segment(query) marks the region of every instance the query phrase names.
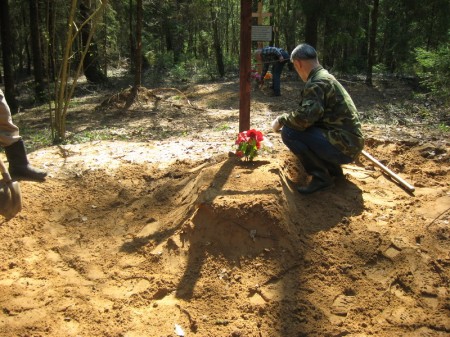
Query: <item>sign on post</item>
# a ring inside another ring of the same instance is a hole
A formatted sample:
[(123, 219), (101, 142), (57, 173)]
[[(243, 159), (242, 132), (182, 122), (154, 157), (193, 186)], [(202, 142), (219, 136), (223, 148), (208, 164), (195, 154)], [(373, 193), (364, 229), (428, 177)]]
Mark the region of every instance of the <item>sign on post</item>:
[(252, 41), (256, 41), (260, 42), (267, 41), (271, 41), (272, 39), (272, 33), (273, 31), (272, 26), (252, 26), (251, 37)]
[[(257, 17), (257, 26), (252, 26), (252, 41), (257, 41), (258, 49), (263, 48), (263, 42), (270, 41), (272, 40), (272, 27), (263, 25), (264, 23), (264, 19), (272, 16), (272, 13), (263, 12), (263, 5), (262, 0), (258, 0), (257, 13), (252, 13), (252, 17)], [(262, 73), (262, 64), (258, 64), (257, 67), (258, 73)], [(253, 32), (254, 28), (256, 31), (255, 33)], [(270, 29), (270, 34), (268, 33)]]

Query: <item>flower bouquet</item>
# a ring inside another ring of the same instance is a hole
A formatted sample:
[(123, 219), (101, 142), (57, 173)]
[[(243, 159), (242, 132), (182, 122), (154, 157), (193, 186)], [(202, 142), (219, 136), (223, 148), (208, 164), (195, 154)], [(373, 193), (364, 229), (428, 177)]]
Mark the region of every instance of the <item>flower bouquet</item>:
[(272, 79), (272, 75), (271, 72), (267, 72), (264, 77), (263, 79), (261, 75), (256, 71), (258, 70), (252, 69), (251, 74), (251, 78), (255, 80), (255, 81), (259, 83), (263, 80), (268, 80)]
[(259, 83), (261, 80), (261, 75), (256, 71), (258, 70), (252, 69), (251, 74), (251, 78), (255, 80), (255, 81)]
[(255, 129), (251, 129), (251, 130), (240, 132), (235, 143), (237, 147), (235, 155), (240, 158), (244, 158), (248, 161), (252, 161), (258, 153), (262, 146), (264, 139), (263, 133)]

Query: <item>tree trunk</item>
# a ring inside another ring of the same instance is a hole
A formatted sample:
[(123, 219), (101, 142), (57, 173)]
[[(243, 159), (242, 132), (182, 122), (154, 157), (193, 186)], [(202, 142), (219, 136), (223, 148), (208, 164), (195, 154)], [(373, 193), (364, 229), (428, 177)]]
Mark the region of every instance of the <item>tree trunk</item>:
[(18, 103), (15, 97), (15, 83), (13, 74), (11, 41), (12, 41), (9, 16), (9, 7), (8, 0), (0, 0), (0, 35), (2, 43), (3, 68), (4, 72), (5, 96), (9, 106), (12, 114), (18, 113)]
[(379, 0), (374, 0), (372, 9), (371, 14), (371, 20), (369, 40), (369, 45), (367, 63), (367, 69), (366, 84), (371, 86), (373, 85), (372, 80), (372, 75), (374, 60), (377, 29), (378, 11), (379, 4)]
[(56, 56), (55, 55), (56, 51), (55, 44), (55, 35), (56, 31), (55, 26), (56, 18), (55, 6), (52, 1), (46, 1), (46, 11), (47, 15), (46, 20), (46, 24), (48, 35), (48, 44), (46, 52), (47, 54), (47, 66), (49, 79), (48, 80), (52, 82), (56, 80), (56, 65), (55, 60)]
[(136, 49), (135, 42), (135, 35), (134, 33), (135, 31), (133, 27), (133, 0), (129, 0), (128, 8), (129, 18), (129, 40), (130, 60), (130, 69), (132, 73), (135, 71), (135, 66), (136, 68), (135, 62), (136, 58), (135, 53)]
[(54, 113), (50, 115), (52, 123), (52, 136), (55, 143), (60, 142), (65, 140), (66, 126), (66, 118), (70, 101), (73, 96), (76, 86), (84, 64), (84, 60), (88, 51), (94, 30), (97, 25), (101, 11), (103, 11), (108, 4), (107, 0), (100, 2), (101, 6), (90, 16), (88, 20), (81, 23), (81, 27), (88, 24), (92, 26), (86, 39), (84, 49), (80, 52), (80, 56), (77, 68), (70, 81), (71, 68), (70, 65), (72, 58), (73, 45), (76, 37), (80, 31), (76, 30), (75, 19), (78, 6), (77, 0), (71, 0), (70, 10), (67, 23), (67, 33), (61, 61), (61, 67), (58, 73), (58, 77), (55, 86), (55, 104)]
[(221, 78), (225, 76), (225, 69), (223, 59), (223, 55), (219, 35), (218, 18), (217, 13), (214, 12), (213, 4), (212, 2), (210, 3), (211, 7), (210, 11), (211, 13), (211, 19), (213, 31), (213, 43), (216, 57), (216, 61), (218, 72)]
[[(88, 51), (85, 57), (83, 64), (83, 70), (87, 80), (90, 82), (99, 84), (107, 82), (107, 78), (101, 69), (99, 59), (98, 52), (98, 48), (96, 42), (92, 36), (90, 43), (88, 47)], [(81, 44), (83, 49), (86, 48), (88, 40), (92, 26), (90, 19), (81, 29)], [(88, 6), (91, 1), (85, 0), (80, 3), (80, 15), (83, 22), (87, 21), (91, 13), (91, 8)]]
[(321, 11), (322, 4), (322, 0), (304, 0), (302, 4), (305, 15), (305, 42), (316, 48), (317, 48), (318, 34), (318, 26), (319, 18)]
[[(296, 28), (297, 21), (294, 14), (294, 17), (291, 13), (295, 13), (296, 7), (296, 3), (291, 0), (288, 0), (285, 7), (283, 11), (279, 10), (278, 20), (280, 27), (284, 27), (283, 33), (285, 38), (286, 48), (287, 50), (292, 51), (295, 47), (297, 43)], [(280, 35), (276, 39), (276, 45), (279, 45)]]
[(136, 7), (136, 43), (135, 60), (136, 66), (135, 73), (134, 85), (137, 89), (141, 86), (142, 76), (142, 31), (143, 11), (143, 7), (142, 0), (137, 0)]
[(128, 97), (124, 107), (125, 110), (129, 109), (132, 105), (138, 96), (139, 90), (141, 86), (142, 74), (142, 31), (143, 11), (143, 7), (142, 0), (136, 0), (136, 16), (135, 39), (136, 43), (134, 53), (134, 65), (135, 63), (134, 72), (134, 84)]
[(38, 7), (38, 0), (29, 0), (30, 10), (30, 32), (32, 51), (33, 65), (35, 84), (35, 92), (37, 100), (42, 100), (44, 97), (45, 84), (44, 83), (44, 70), (42, 62), (42, 52), (41, 48), (40, 35)]
[(323, 38), (325, 43), (322, 53), (322, 64), (326, 69), (330, 69), (333, 67), (334, 63), (335, 54), (333, 49), (333, 45), (331, 37), (333, 36), (333, 33), (336, 28), (336, 25), (331, 15), (327, 15), (325, 19)]
[[(20, 47), (18, 48), (23, 50), (17, 54), (16, 50), (13, 53), (15, 57), (18, 57), (18, 65), (17, 69), (18, 69), (20, 73), (25, 72), (27, 76), (31, 76), (32, 74), (31, 59), (32, 61), (29, 43), (30, 41), (30, 33), (25, 31), (24, 29), (17, 29), (18, 37), (20, 42), (15, 45), (24, 46), (23, 49)], [(25, 10), (25, 6), (21, 6), (21, 15), (19, 19), (19, 27), (29, 27), (29, 12)], [(24, 66), (26, 62), (26, 67)]]
[[(279, 43), (279, 38), (277, 41), (275, 36), (279, 34), (275, 34), (275, 27), (276, 29), (274, 22), (274, 0), (270, 0), (269, 3), (269, 13), (273, 14), (269, 17), (269, 25), (272, 26), (272, 38), (270, 42), (270, 45), (275, 46), (280, 46)], [(286, 47), (286, 46), (284, 47), (288, 50)]]

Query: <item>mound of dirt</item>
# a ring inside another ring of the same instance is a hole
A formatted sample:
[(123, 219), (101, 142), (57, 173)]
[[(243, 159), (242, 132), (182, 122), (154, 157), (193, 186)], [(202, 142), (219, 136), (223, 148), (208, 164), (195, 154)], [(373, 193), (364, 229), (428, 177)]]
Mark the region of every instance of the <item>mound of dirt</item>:
[(274, 137), (275, 151), (257, 157), (253, 162), (243, 162), (228, 154), (217, 142), (97, 142), (44, 149), (29, 155), (32, 162), (49, 170), (49, 178), (43, 183), (21, 181), (25, 208), (17, 217), (0, 224), (0, 336), (7, 336), (264, 336), (447, 336), (450, 332), (448, 297), (450, 254), (449, 208), (450, 202), (448, 144), (393, 143), (379, 137), (372, 137), (367, 150), (416, 186), (414, 195), (406, 192), (363, 157), (358, 163), (344, 166), (345, 179), (337, 180), (333, 189), (306, 196), (296, 193), (295, 185), (306, 183), (307, 177), (300, 163)]
[[(187, 84), (185, 89), (141, 87), (134, 98), (130, 89), (103, 92), (91, 87), (80, 88), (81, 104), (75, 104), (68, 116), (68, 136), (105, 136), (112, 141), (95, 141), (74, 145), (51, 146), (29, 154), (32, 164), (47, 169), (50, 177), (43, 183), (20, 181), (24, 206), (18, 215), (9, 221), (0, 220), (0, 336), (100, 336), (203, 336), (225, 337), (406, 336), (449, 336), (449, 300), (450, 233), (449, 138), (435, 135), (426, 123), (440, 124), (449, 112), (435, 102), (411, 100), (411, 90), (392, 78), (368, 87), (356, 78), (344, 81), (364, 120), (379, 124), (363, 124), (368, 143), (365, 150), (416, 188), (411, 194), (363, 156), (354, 164), (344, 166), (345, 179), (337, 180), (333, 189), (302, 197), (295, 188), (309, 179), (300, 163), (269, 129), (273, 117), (296, 108), (301, 85), (296, 75), (283, 77), (282, 97), (268, 97), (269, 88), (252, 91), (251, 124), (275, 145), (272, 152), (264, 152), (252, 162), (243, 162), (229, 155), (238, 129), (239, 85), (236, 79), (200, 84)], [(40, 109), (13, 116), (26, 137), (32, 128), (39, 132), (49, 124)], [(25, 139), (30, 147), (33, 139)]]

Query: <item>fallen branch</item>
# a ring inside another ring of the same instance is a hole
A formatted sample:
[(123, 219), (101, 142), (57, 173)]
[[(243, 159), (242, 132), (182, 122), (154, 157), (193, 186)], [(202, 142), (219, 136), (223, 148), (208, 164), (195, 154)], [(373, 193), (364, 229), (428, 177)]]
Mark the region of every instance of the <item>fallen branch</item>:
[(371, 161), (377, 166), (380, 168), (392, 178), (396, 181), (409, 192), (414, 192), (415, 188), (415, 187), (411, 185), (404, 180), (391, 170), (385, 166), (380, 162), (368, 153), (367, 152), (363, 150), (362, 153), (365, 157)]

